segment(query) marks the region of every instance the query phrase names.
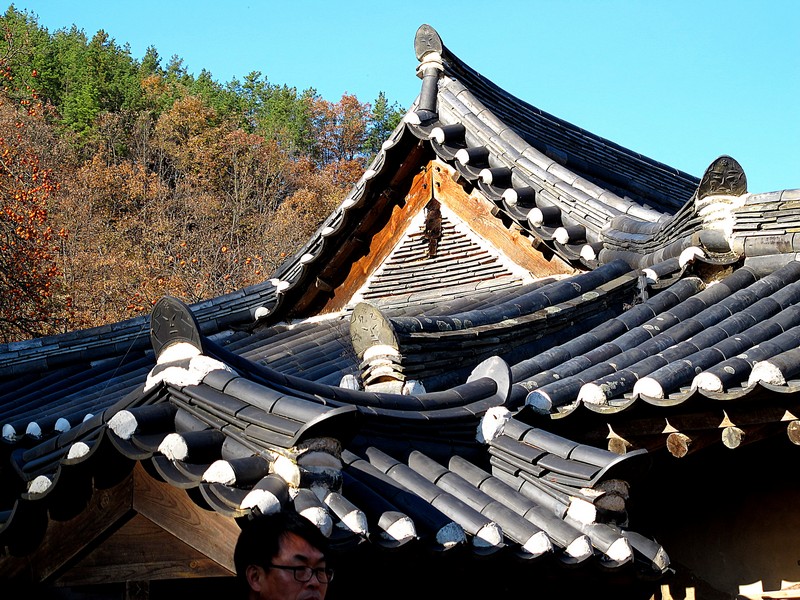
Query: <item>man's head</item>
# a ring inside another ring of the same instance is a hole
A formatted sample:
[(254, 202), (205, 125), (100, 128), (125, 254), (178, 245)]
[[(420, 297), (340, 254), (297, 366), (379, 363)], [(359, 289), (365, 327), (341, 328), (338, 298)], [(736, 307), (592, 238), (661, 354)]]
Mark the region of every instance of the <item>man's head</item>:
[(332, 573), (327, 563), (327, 541), (317, 527), (294, 511), (283, 511), (277, 514), (257, 517), (243, 525), (234, 552), (234, 561), (238, 578), (246, 584), (251, 600), (324, 600)]

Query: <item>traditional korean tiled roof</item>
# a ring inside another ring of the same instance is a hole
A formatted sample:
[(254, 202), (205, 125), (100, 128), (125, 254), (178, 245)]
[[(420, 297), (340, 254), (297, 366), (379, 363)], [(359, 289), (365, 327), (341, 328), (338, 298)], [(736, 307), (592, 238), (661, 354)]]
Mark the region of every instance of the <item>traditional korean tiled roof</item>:
[[(622, 456), (567, 440), (516, 421), (505, 408), (511, 388), (510, 372), (504, 361), (492, 357), (481, 363), (464, 383), (439, 392), (403, 395), (345, 389), (290, 375), (241, 357), (200, 334), (189, 309), (174, 299), (165, 299), (156, 307), (150, 329), (158, 359), (143, 383), (117, 403), (82, 421), (23, 436), (6, 435), (5, 442), (13, 447), (8, 458), (19, 480), (18, 495), (1, 514), (0, 541), (13, 546), (21, 520), (52, 508), (52, 501), (69, 486), (69, 494), (84, 497), (73, 474), (83, 465), (113, 464), (115, 469), (130, 469), (135, 462), (145, 462), (152, 473), (177, 488), (197, 491), (205, 505), (226, 516), (239, 519), (255, 511), (270, 512), (292, 504), (342, 547), (369, 541), (380, 547), (422, 543), (445, 550), (467, 544), (478, 554), (491, 555), (510, 545), (518, 557), (535, 560), (548, 556), (571, 565), (599, 559), (609, 569), (635, 562), (648, 571), (663, 572), (669, 561), (657, 543), (619, 525), (625, 521), (626, 482), (644, 473), (648, 456), (643, 450)], [(484, 449), (479, 451), (476, 437), (483, 440)]]
[(396, 128), (348, 197), (298, 255), (278, 269), (279, 291), (273, 317), (283, 314), (282, 304), (310, 284), (320, 285), (318, 276), (333, 246), (339, 253), (357, 251), (354, 235), (366, 215), (396, 201), (396, 187), (410, 153), (437, 158), (454, 168), (464, 189), (475, 190), (495, 204), (495, 215), (508, 229), (522, 232), (534, 246), (547, 248), (576, 267), (591, 269), (618, 258), (663, 278), (680, 271), (690, 259), (712, 264), (734, 264), (742, 260), (768, 270), (800, 253), (800, 244), (793, 227), (800, 189), (749, 194), (744, 170), (734, 158), (725, 155), (713, 161), (700, 179), (621, 147), (549, 114), (505, 92), (465, 64), (444, 45), (435, 30), (424, 24), (417, 33), (418, 75), (423, 79), (422, 92), (402, 123)]
[[(792, 226), (798, 190), (751, 195), (741, 168), (730, 156), (715, 160), (702, 178), (692, 177), (575, 127), (505, 93), (454, 56), (430, 27), (422, 26), (416, 38), (422, 94), (353, 189), (307, 244), (264, 284), (189, 307), (174, 298), (163, 298), (150, 315), (110, 326), (0, 346), (0, 548), (35, 547), (48, 519), (68, 518), (84, 509), (98, 481), (119, 479), (138, 468), (190, 497), (199, 506), (232, 519), (294, 507), (313, 521), (342, 549), (417, 547), (440, 557), (459, 547), (476, 556), (588, 566), (660, 577), (670, 569), (666, 550), (628, 518), (628, 503), (656, 453), (681, 457), (713, 444), (734, 449), (765, 437), (786, 436), (798, 444), (800, 264)], [(492, 206), (482, 217), (572, 269), (570, 274), (536, 277), (474, 232), (468, 221), (439, 205), (431, 188), (427, 212), (396, 219), (413, 175), (431, 164), (476, 203)], [(390, 250), (337, 310), (320, 310), (379, 233), (397, 226)], [(0, 563), (15, 565), (12, 551)]]

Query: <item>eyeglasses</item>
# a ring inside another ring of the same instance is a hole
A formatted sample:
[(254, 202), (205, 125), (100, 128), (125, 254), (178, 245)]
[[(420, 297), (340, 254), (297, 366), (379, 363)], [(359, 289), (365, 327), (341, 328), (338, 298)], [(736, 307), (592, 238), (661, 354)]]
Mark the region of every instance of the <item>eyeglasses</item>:
[(299, 582), (308, 582), (311, 578), (313, 574), (317, 579), (320, 583), (328, 584), (334, 578), (334, 569), (330, 568), (313, 568), (306, 566), (288, 566), (272, 564), (266, 564), (265, 567), (275, 568), (284, 570), (293, 571), (294, 579)]

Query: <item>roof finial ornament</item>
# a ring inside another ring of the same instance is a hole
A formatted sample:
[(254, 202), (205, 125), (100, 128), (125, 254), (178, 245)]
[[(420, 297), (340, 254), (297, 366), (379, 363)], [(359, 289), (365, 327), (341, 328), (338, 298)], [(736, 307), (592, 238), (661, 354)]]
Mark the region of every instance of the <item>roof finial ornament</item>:
[(160, 299), (156, 304), (151, 315), (150, 333), (151, 341), (157, 357), (169, 346), (181, 342), (189, 343), (198, 350), (202, 352), (202, 344), (200, 335), (199, 326), (190, 308), (176, 298), (167, 296)]
[(730, 156), (722, 155), (712, 162), (705, 172), (695, 193), (694, 208), (696, 214), (702, 218), (702, 229), (693, 235), (693, 244), (702, 246), (704, 253), (735, 256), (744, 254), (743, 240), (733, 235), (737, 223), (736, 211), (745, 204), (747, 197), (747, 182), (745, 174), (739, 163)]
[(417, 74), (423, 81), (416, 114), (422, 124), (439, 116), (436, 110), (437, 92), (437, 83), (440, 73), (443, 72), (442, 55), (444, 46), (440, 37), (434, 28), (424, 23), (418, 28), (415, 38), (415, 52), (420, 64), (417, 68)]
[(363, 302), (356, 305), (351, 316), (350, 330), (353, 347), (358, 357), (363, 359), (361, 365), (361, 378), (365, 390), (401, 394), (406, 378), (403, 372), (402, 359), (397, 338), (390, 321), (374, 306)]
[(740, 164), (730, 156), (724, 155), (716, 159), (707, 169), (702, 178), (697, 191), (697, 199), (701, 200), (707, 196), (716, 195), (739, 196), (747, 193), (747, 181), (746, 176)]

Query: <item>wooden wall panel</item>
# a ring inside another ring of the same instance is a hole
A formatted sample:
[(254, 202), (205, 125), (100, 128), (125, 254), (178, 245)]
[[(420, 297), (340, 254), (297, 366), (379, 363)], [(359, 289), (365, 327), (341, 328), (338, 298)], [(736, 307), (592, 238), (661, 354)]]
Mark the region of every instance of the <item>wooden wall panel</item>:
[(231, 572), (191, 547), (142, 515), (136, 515), (56, 581), (56, 585), (86, 585), (132, 581), (149, 581), (161, 579), (230, 576)]
[(137, 512), (199, 552), (208, 557), (230, 572), (234, 573), (233, 552), (240, 529), (234, 519), (223, 516), (213, 511), (202, 509), (191, 500), (185, 491), (155, 480), (146, 473), (139, 463), (134, 470), (135, 486), (133, 507)]
[(24, 556), (0, 556), (0, 579), (7, 580), (55, 583), (61, 585), (94, 584), (127, 581), (146, 581), (158, 579), (231, 576), (234, 572), (233, 553), (239, 530), (235, 520), (197, 506), (185, 491), (153, 479), (138, 462), (132, 473), (114, 487), (95, 491), (86, 509), (73, 519), (62, 521), (50, 519), (44, 539), (36, 550)]
[(129, 476), (113, 487), (108, 489), (95, 491), (85, 510), (75, 517), (66, 521), (50, 520), (43, 541), (34, 551), (23, 557), (3, 556), (0, 560), (0, 579), (19, 579), (37, 582), (48, 580), (68, 563), (89, 548), (93, 547), (105, 534), (132, 516), (133, 478)]

